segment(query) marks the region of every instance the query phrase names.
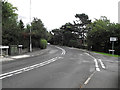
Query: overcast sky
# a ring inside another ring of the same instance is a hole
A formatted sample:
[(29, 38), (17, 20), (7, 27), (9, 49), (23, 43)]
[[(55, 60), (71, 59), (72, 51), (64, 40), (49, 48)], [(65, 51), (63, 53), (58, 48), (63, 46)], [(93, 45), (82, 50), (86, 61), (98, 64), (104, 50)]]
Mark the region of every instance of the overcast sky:
[[(111, 22), (113, 22), (117, 23), (118, 21), (118, 3), (120, 0), (31, 0), (32, 3), (31, 8), (32, 8), (31, 13), (32, 13), (31, 15), (32, 19), (34, 17), (40, 18), (44, 24), (47, 29), (49, 30), (61, 27), (63, 25), (68, 22), (73, 22), (74, 19), (75, 21), (75, 14), (79, 14), (83, 13), (87, 14), (92, 21), (96, 18), (99, 19), (101, 15), (102, 16), (106, 16)], [(17, 7), (18, 9), (17, 14), (18, 12), (19, 18), (20, 19), (22, 19), (25, 24), (29, 23), (30, 21), (30, 0), (8, 0), (9, 2), (13, 4), (13, 6)]]

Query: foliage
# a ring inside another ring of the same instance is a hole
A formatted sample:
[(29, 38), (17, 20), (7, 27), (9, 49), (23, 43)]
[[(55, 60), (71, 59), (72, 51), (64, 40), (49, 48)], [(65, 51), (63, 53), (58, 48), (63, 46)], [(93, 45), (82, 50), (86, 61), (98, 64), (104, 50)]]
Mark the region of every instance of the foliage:
[(41, 39), (40, 42), (40, 48), (43, 49), (47, 48), (47, 41), (45, 39)]
[(2, 37), (3, 41), (2, 39), (3, 43), (2, 41), (3, 45), (18, 44), (19, 41), (17, 40), (18, 36), (17, 32), (18, 32), (17, 18), (17, 14), (14, 12), (18, 9), (16, 7), (12, 7), (14, 6), (6, 1), (2, 1), (2, 26), (3, 36)]
[[(110, 41), (110, 37), (116, 37), (120, 38), (120, 28), (119, 24), (110, 23), (109, 19), (108, 21), (106, 17), (102, 17), (98, 20), (97, 20), (90, 24), (91, 30), (92, 31), (89, 31), (87, 38), (88, 48), (93, 50), (95, 51), (99, 51), (108, 53), (108, 50), (111, 49), (112, 45), (112, 43)], [(118, 45), (120, 45), (119, 41), (120, 43), (119, 38), (117, 42), (115, 42), (115, 48), (116, 54), (118, 54), (120, 46)]]
[(47, 31), (45, 27), (44, 26), (44, 25), (40, 19), (36, 18), (35, 17), (31, 24), (31, 29), (32, 33), (31, 31), (32, 41), (33, 47), (39, 47), (39, 42), (38, 41), (42, 38), (47, 39)]
[[(50, 41), (51, 44), (56, 44), (68, 46), (72, 46), (71, 45), (75, 47), (81, 47), (83, 45), (84, 47), (85, 43), (86, 35), (84, 35), (88, 32), (89, 28), (88, 30), (87, 25), (91, 22), (88, 17), (88, 15), (84, 14), (77, 14), (74, 16), (80, 20), (78, 20), (74, 21), (74, 24), (70, 23), (71, 22), (64, 24), (66, 25), (63, 25), (59, 28), (61, 29), (56, 29), (52, 30), (53, 35), (52, 36), (51, 40)], [(76, 43), (75, 44), (74, 46), (72, 42)]]
[(75, 40), (70, 40), (68, 46), (73, 47), (78, 47), (78, 42)]
[(89, 28), (86, 26), (91, 23), (91, 19), (90, 21), (88, 16), (89, 15), (87, 15), (83, 13), (81, 14), (76, 14), (75, 17), (79, 20), (74, 21), (74, 25), (76, 28), (77, 34), (78, 32), (80, 39), (81, 37), (82, 42), (82, 46), (85, 46), (86, 42), (87, 32), (88, 34)]
[[(43, 38), (47, 40), (48, 38), (49, 32), (48, 34), (46, 27), (45, 29), (44, 25), (40, 19), (36, 18), (34, 18), (34, 19), (31, 23), (31, 25), (27, 25), (25, 28), (24, 24), (22, 20), (18, 21), (18, 17), (17, 13), (14, 12), (18, 9), (15, 7), (10, 3), (9, 3), (5, 0), (3, 1), (2, 2), (2, 27), (3, 33), (2, 37), (3, 41), (2, 39), (3, 43), (1, 44), (6, 45), (16, 45), (21, 44), (26, 48), (30, 47), (29, 46), (30, 40), (30, 36), (31, 34), (32, 40), (32, 46), (35, 47), (39, 47), (40, 45), (39, 41), (40, 41), (41, 38)], [(32, 32), (30, 33), (30, 28)]]

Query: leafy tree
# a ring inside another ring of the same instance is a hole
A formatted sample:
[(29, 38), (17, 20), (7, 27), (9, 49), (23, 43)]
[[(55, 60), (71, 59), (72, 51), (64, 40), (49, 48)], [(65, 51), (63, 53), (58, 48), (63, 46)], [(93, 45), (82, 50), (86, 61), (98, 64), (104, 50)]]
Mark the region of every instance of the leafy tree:
[(62, 35), (63, 37), (61, 30), (59, 29), (54, 29), (54, 31), (53, 29), (51, 33), (52, 37), (50, 41), (51, 44), (60, 44), (61, 43), (62, 45)]
[(17, 14), (14, 12), (18, 9), (15, 7), (14, 8), (12, 4), (7, 2), (8, 1), (2, 1), (2, 30), (3, 32), (2, 37), (3, 41), (2, 39), (3, 43), (2, 41), (3, 45), (17, 44), (20, 42), (16, 39), (18, 38), (17, 29), (18, 31), (17, 22)]
[[(97, 51), (108, 52), (109, 48), (110, 50), (112, 46), (112, 43), (110, 41), (110, 37), (117, 37), (119, 38), (120, 36), (119, 37), (120, 33), (120, 28), (119, 24), (110, 23), (110, 21), (104, 16), (105, 17), (101, 17), (98, 21), (97, 19), (92, 23), (88, 26), (91, 28), (91, 32), (90, 30), (87, 37), (88, 48)], [(117, 54), (118, 54), (119, 46), (119, 41), (118, 43), (119, 39), (117, 42), (115, 42), (115, 49)]]
[(75, 28), (74, 30), (78, 33), (80, 38), (81, 38), (82, 42), (83, 47), (85, 44), (86, 39), (87, 35), (86, 36), (87, 32), (88, 34), (89, 28), (87, 28), (87, 25), (91, 23), (91, 19), (90, 21), (88, 16), (89, 15), (87, 15), (83, 13), (81, 14), (76, 14), (75, 17), (79, 20), (74, 21), (74, 27), (75, 25), (74, 29)]
[(24, 37), (25, 28), (24, 24), (22, 20), (21, 19), (18, 23), (18, 34), (17, 32), (19, 39), (18, 37), (19, 43), (20, 44), (22, 44), (25, 48), (26, 46), (27, 45), (23, 45), (25, 44), (25, 40), (22, 40), (26, 38), (24, 38), (25, 36)]
[(31, 29), (32, 33), (31, 31), (32, 41), (33, 47), (39, 47), (40, 45), (38, 41), (40, 41), (40, 39), (47, 39), (47, 31), (45, 27), (44, 26), (44, 25), (40, 19), (36, 18), (34, 18), (34, 19), (31, 23)]
[(86, 26), (91, 23), (91, 19), (90, 21), (88, 15), (84, 14), (76, 14), (75, 17), (79, 19), (75, 21), (74, 20), (74, 24), (70, 23), (66, 23), (66, 24), (61, 26), (60, 29), (56, 29), (52, 30), (53, 35), (52, 40), (52, 41), (54, 44), (58, 44), (62, 45), (71, 46), (70, 44), (73, 42), (77, 43), (76, 46), (74, 44), (73, 46), (78, 47), (82, 47), (80, 46), (85, 44), (83, 42), (85, 41), (87, 32), (88, 32), (89, 28)]
[(21, 31), (23, 31), (25, 27), (23, 21), (21, 19), (19, 22), (19, 27)]

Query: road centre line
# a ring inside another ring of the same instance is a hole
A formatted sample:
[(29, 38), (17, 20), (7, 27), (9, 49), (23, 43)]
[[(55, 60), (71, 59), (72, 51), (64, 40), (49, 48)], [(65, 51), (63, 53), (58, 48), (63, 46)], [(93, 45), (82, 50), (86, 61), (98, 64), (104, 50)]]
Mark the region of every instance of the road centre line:
[(84, 54), (86, 54), (92, 58), (93, 58), (95, 63), (96, 71), (100, 71), (100, 69), (98, 65), (97, 59), (91, 55), (87, 53)]
[(54, 58), (53, 58), (44, 62), (37, 64), (25, 67), (26, 68), (23, 68), (9, 72), (8, 73), (0, 74), (0, 80), (5, 78), (10, 77), (14, 75), (16, 75), (24, 72), (29, 71), (33, 69), (38, 68), (53, 62), (61, 58), (64, 58), (62, 57), (56, 57)]
[(92, 77), (95, 73), (97, 71), (94, 71), (88, 78), (84, 83), (84, 85), (88, 84), (88, 83)]
[(66, 53), (66, 51), (64, 49), (57, 46), (54, 46), (57, 48), (61, 50), (62, 50), (62, 54), (60, 55), (65, 55)]

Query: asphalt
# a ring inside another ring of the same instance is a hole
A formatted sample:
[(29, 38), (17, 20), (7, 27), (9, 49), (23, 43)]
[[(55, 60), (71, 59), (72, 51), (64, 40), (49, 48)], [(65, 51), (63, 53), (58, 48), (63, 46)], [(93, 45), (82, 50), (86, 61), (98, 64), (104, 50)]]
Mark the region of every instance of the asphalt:
[[(7, 62), (3, 62), (2, 67), (3, 73), (6, 73), (23, 68), (29, 66), (41, 63), (52, 59), (56, 57), (55, 61), (45, 65), (35, 68), (31, 70), (10, 76), (2, 79), (2, 84), (3, 88), (118, 88), (118, 58), (111, 57), (89, 52), (89, 54), (89, 55), (86, 54), (87, 52), (79, 49), (66, 47), (60, 46), (55, 46), (49, 45), (45, 52), (36, 56), (27, 58), (19, 59)], [(103, 62), (106, 68), (104, 70), (102, 67), (99, 61), (98, 61), (98, 65), (100, 69), (100, 71), (96, 71), (96, 69), (94, 60), (90, 55), (94, 57), (98, 60), (99, 59)], [(66, 51), (63, 53), (64, 49)]]

